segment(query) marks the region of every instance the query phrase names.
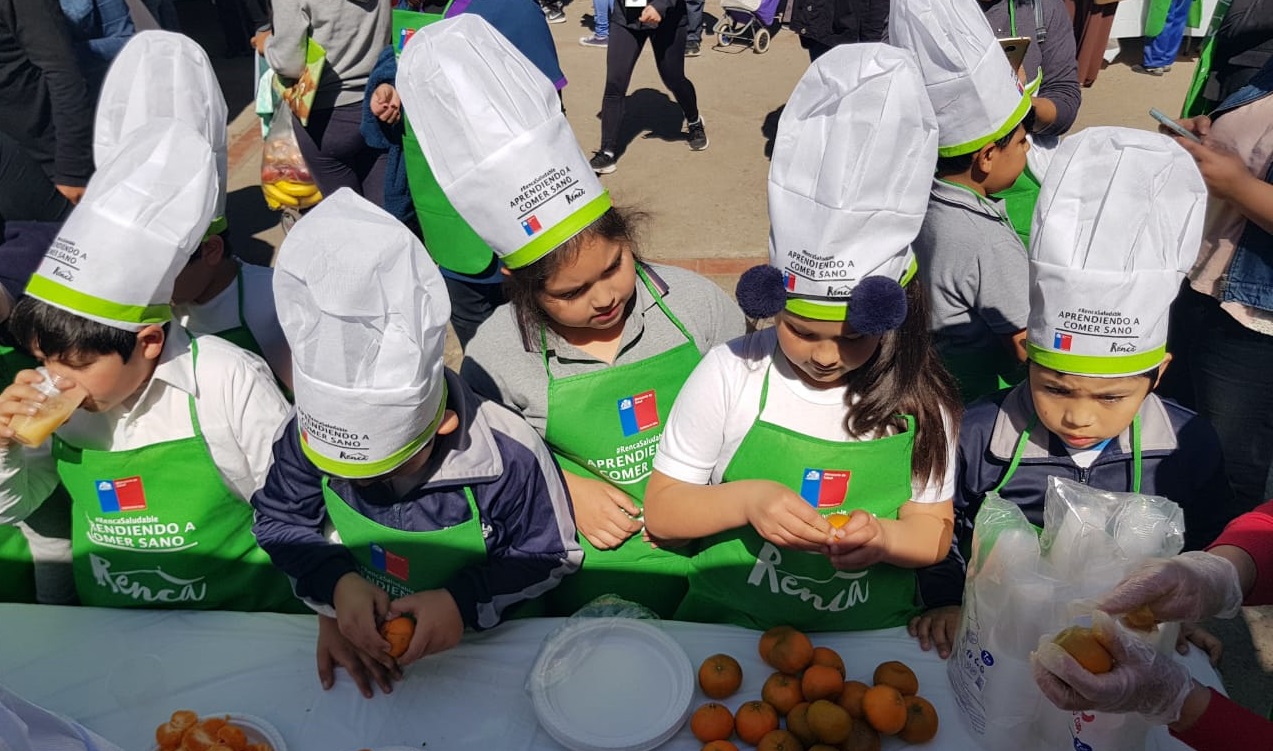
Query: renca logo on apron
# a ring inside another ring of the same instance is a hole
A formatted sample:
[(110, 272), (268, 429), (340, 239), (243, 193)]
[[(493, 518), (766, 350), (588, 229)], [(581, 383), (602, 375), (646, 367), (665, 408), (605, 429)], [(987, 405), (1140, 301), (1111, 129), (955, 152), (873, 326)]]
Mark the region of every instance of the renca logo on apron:
[(112, 480), (96, 480), (97, 495), (102, 513), (114, 513), (129, 511), (145, 510), (147, 506), (142, 480), (139, 475), (127, 478)]
[(618, 399), (618, 412), (623, 435), (629, 437), (660, 425), (655, 390), (650, 390), (639, 394)]
[(843, 504), (847, 494), (851, 471), (840, 471), (810, 468), (806, 468), (802, 482), (800, 496), (816, 508), (836, 507)]
[(387, 550), (379, 544), (370, 543), (371, 565), (378, 571), (389, 575), (401, 581), (407, 581), (409, 577), (409, 559)]

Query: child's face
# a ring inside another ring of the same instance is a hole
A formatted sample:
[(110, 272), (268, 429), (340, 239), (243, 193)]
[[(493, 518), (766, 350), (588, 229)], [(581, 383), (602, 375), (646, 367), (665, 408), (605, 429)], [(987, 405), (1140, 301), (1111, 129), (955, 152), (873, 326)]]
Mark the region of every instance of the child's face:
[(46, 357), (37, 351), (36, 355), (53, 375), (72, 382), (85, 390), (87, 394), (80, 408), (92, 412), (103, 412), (118, 406), (142, 389), (152, 375), (163, 346), (164, 334), (161, 326), (149, 326), (138, 333), (135, 348), (127, 363), (117, 354), (101, 355), (62, 354), (56, 357)]
[(635, 293), (636, 274), (634, 257), (625, 243), (610, 240), (594, 235), (586, 236), (575, 258), (564, 264), (546, 280), (543, 290), (538, 296), (538, 302), (547, 316), (560, 327), (571, 329), (609, 330), (623, 324), (628, 303)]
[(1030, 146), (1025, 127), (1019, 124), (1007, 146), (1001, 148), (992, 144), (989, 148), (986, 173), (983, 186), (987, 193), (994, 194), (1010, 188), (1027, 166), (1027, 153)]
[(1113, 378), (1103, 378), (1063, 374), (1031, 362), (1029, 366), (1029, 386), (1039, 420), (1047, 429), (1058, 436), (1069, 446), (1076, 449), (1085, 449), (1118, 435), (1130, 425), (1147, 395), (1157, 383), (1141, 375)]
[(845, 321), (822, 321), (802, 317), (783, 310), (776, 317), (776, 326), (779, 346), (789, 362), (793, 365), (803, 381), (814, 388), (830, 388), (844, 385), (849, 373), (861, 367), (872, 357), (879, 345), (882, 336), (866, 336), (859, 334)]

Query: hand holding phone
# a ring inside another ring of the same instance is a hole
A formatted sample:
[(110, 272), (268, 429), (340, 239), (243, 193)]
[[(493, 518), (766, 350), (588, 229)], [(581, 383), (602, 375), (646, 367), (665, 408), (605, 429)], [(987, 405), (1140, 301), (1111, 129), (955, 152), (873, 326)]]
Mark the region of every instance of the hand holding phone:
[(1021, 68), (1027, 51), (1031, 43), (1031, 38), (1024, 36), (1005, 38), (997, 39), (1007, 57), (1011, 67), (1015, 71)]
[(1162, 125), (1176, 135), (1186, 138), (1196, 143), (1201, 143), (1201, 139), (1196, 135), (1182, 126), (1170, 117), (1156, 108), (1150, 108), (1150, 115)]

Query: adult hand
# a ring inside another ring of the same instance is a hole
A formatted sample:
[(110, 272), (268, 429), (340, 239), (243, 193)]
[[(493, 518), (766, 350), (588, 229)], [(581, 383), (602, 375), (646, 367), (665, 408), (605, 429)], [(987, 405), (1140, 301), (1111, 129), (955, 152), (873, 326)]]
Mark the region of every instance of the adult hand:
[(391, 605), (389, 617), (409, 615), (415, 619), (415, 628), (408, 649), (398, 660), (398, 665), (407, 665), (427, 655), (447, 650), (459, 644), (464, 631), (464, 624), (457, 605), (449, 592), (443, 588), (419, 592), (396, 600)]
[(1064, 649), (1053, 642), (1050, 634), (1043, 637), (1037, 650), (1031, 654), (1031, 664), (1036, 684), (1052, 703), (1063, 710), (1123, 713), (1136, 712), (1155, 723), (1168, 724), (1176, 721), (1194, 683), (1187, 669), (1170, 656), (1159, 652), (1124, 629), (1120, 629), (1109, 615), (1098, 611), (1093, 614), (1093, 629), (1098, 640), (1108, 649), (1114, 660), (1114, 666), (1108, 673), (1094, 674), (1086, 670)]
[(778, 546), (795, 550), (827, 552), (832, 527), (829, 522), (803, 499), (781, 484), (769, 481), (757, 481), (745, 500), (747, 521), (763, 538)]
[(258, 54), (264, 55), (267, 42), (272, 35), (272, 30), (266, 29), (257, 32), (251, 39), (251, 44)]
[(388, 669), (371, 655), (358, 648), (341, 634), (337, 620), (320, 614), (317, 646), (317, 665), (321, 687), (328, 691), (334, 684), (334, 667), (338, 665), (344, 668), (365, 698), (373, 698), (372, 681), (386, 694), (393, 692), (392, 681), (402, 678), (397, 668)]
[(662, 18), (659, 12), (651, 5), (647, 5), (642, 11), (639, 17), (638, 22), (657, 25), (661, 22)]
[(567, 472), (566, 479), (575, 513), (576, 525), (580, 533), (595, 547), (600, 550), (612, 549), (621, 545), (631, 536), (642, 529), (641, 511), (629, 496), (608, 483), (597, 479), (584, 477)]
[(1209, 193), (1219, 199), (1230, 200), (1245, 182), (1259, 179), (1252, 174), (1243, 160), (1234, 153), (1208, 145), (1195, 143), (1183, 137), (1176, 137), (1176, 141), (1195, 159)]
[(378, 624), (385, 620), (390, 608), (390, 597), (384, 590), (368, 581), (358, 574), (352, 572), (346, 574), (339, 579), (334, 590), (333, 605), (336, 611), (341, 634), (356, 647), (372, 656), (387, 669), (394, 668), (394, 659), (387, 653), (391, 646), (379, 633)]
[(74, 205), (79, 203), (85, 192), (85, 187), (76, 187), (56, 184), (55, 187), (59, 193), (65, 197), (70, 202)]
[[(1184, 118), (1176, 120), (1176, 123), (1197, 136), (1205, 143), (1207, 137), (1210, 133), (1212, 121), (1207, 115), (1200, 115), (1192, 118)], [(1158, 129), (1160, 133), (1171, 136), (1176, 136), (1176, 134), (1165, 126), (1160, 125)]]
[(1210, 617), (1232, 618), (1239, 611), (1243, 598), (1236, 567), (1226, 559), (1201, 551), (1190, 551), (1168, 559), (1159, 559), (1146, 562), (1096, 602), (1097, 609), (1116, 615), (1127, 613), (1147, 605), (1157, 621), (1195, 622)]
[(401, 120), (401, 102), (394, 86), (388, 83), (382, 83), (374, 90), (369, 106), (372, 114), (386, 124), (393, 125)]

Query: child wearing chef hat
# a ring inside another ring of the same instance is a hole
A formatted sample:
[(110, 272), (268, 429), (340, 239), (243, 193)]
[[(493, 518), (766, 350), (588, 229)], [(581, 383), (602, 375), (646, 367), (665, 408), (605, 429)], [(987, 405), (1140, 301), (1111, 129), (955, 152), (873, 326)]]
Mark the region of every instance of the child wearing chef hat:
[(944, 361), (958, 381), (965, 402), (1019, 380), (1027, 313), (1025, 250), (996, 194), (1012, 186), (1027, 164), (1026, 120), (1031, 111), (1031, 89), (1023, 87), (975, 0), (895, 0), (889, 17), (890, 42), (916, 54), (939, 125), (939, 155), (927, 214), (914, 245), (921, 280), (930, 294), (933, 336)]
[[(1101, 126), (1087, 129), (1063, 141), (1040, 191), (1030, 249), (1028, 381), (973, 405), (966, 411), (959, 438), (961, 480), (956, 499), (958, 543), (970, 544), (974, 518), (990, 490), (1019, 505), (1033, 524), (1043, 526), (1046, 483), (1050, 476), (1068, 477), (1099, 489), (1164, 496), (1178, 503), (1185, 513), (1186, 548), (1197, 549), (1211, 541), (1239, 511), (1224, 476), (1221, 450), (1214, 430), (1192, 412), (1153, 393), (1172, 357), (1166, 349), (1169, 308), (1199, 248), (1207, 189), (1191, 157), (1168, 136), (1139, 130)], [(927, 594), (939, 588), (962, 589), (963, 576), (931, 578), (921, 571), (921, 589)]]
[(563, 466), (585, 554), (582, 569), (546, 596), (549, 614), (568, 615), (600, 594), (617, 594), (671, 618), (686, 590), (687, 551), (654, 546), (643, 536), (640, 505), (659, 437), (677, 392), (707, 349), (744, 332), (743, 316), (715, 284), (688, 271), (642, 264), (635, 249), (636, 216), (612, 206), (560, 110), (552, 85), (526, 58), (479, 19), (461, 17), (418, 31), (407, 50), (400, 82), (414, 93), (407, 105), (440, 182), (459, 212), (503, 259), (511, 303), (485, 322), (467, 348), (461, 375), (475, 390), (518, 411), (545, 440)]
[(915, 259), (910, 246), (922, 221), (937, 147), (938, 127), (912, 54), (888, 45), (854, 44), (835, 48), (817, 60), (798, 82), (779, 123), (769, 178), (770, 264), (747, 271), (738, 284), (738, 303), (751, 319), (774, 318), (775, 326), (711, 350), (681, 390), (662, 438), (646, 497), (646, 525), (655, 537), (696, 540), (699, 547), (677, 619), (734, 623), (761, 630), (784, 623), (803, 630), (855, 630), (902, 626), (920, 611), (913, 569), (940, 561), (948, 549), (953, 513), (955, 429), (961, 407), (929, 341), (923, 286), (914, 283)]
[(190, 38), (178, 33), (154, 30), (141, 32), (132, 37), (114, 60), (106, 76), (99, 99), (94, 128), (94, 155), (98, 165), (110, 160), (130, 133), (149, 126), (158, 118), (176, 118), (196, 130), (212, 145), (216, 160), (218, 188), (213, 218), (202, 241), (174, 282), (173, 302), (175, 319), (195, 336), (213, 334), (265, 358), (280, 383), (290, 388), (291, 376), (290, 353), (275, 312), (270, 268), (238, 262), (231, 247), (226, 216), (227, 182), (227, 108), (211, 63), (202, 48)]
[[(257, 511), (256, 536), (278, 566), (294, 580), (297, 593), (319, 611), (319, 679), (329, 688), (332, 660), (344, 665), (365, 695), (371, 697), (371, 679), (387, 691), (398, 666), (456, 645), (466, 628), (481, 630), (496, 626), (513, 607), (545, 593), (578, 567), (581, 559), (567, 493), (550, 452), (524, 421), (499, 405), (481, 399), (442, 364), (450, 307), (442, 277), (417, 237), (385, 212), (346, 188), (330, 196), (297, 223), (280, 248), (274, 281), (280, 316), (294, 354), (296, 414), (275, 443), (272, 473), (252, 501)], [(411, 644), (396, 665), (376, 627), (398, 614), (415, 618)]]
[(85, 605), (263, 610), (295, 608), (297, 604), (286, 578), (273, 568), (251, 534), (252, 512), (247, 500), (265, 478), (273, 435), (286, 419), (288, 408), (263, 361), (217, 338), (194, 342), (180, 326), (171, 325), (172, 284), (211, 222), (217, 189), (213, 151), (201, 135), (177, 120), (157, 120), (125, 137), (115, 156), (95, 173), (82, 200), (59, 231), (10, 317), (10, 332), (42, 361), (55, 385), (84, 397), (79, 409), (39, 448), (26, 448), (14, 442), (9, 420), (16, 414), (34, 414), (35, 404), (48, 399), (34, 387), (47, 379), (34, 370), (22, 371), (0, 397), (0, 521), (28, 518), (59, 481), (70, 495), (73, 568), (78, 597)]

